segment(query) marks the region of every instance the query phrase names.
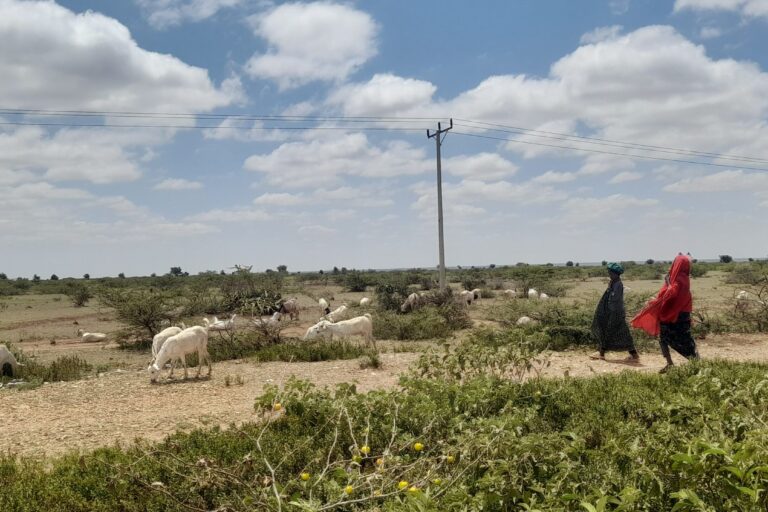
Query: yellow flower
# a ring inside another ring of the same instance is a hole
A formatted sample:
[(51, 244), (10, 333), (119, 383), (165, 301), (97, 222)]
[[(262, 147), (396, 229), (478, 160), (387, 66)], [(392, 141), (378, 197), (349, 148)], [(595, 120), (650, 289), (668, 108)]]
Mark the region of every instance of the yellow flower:
[(302, 472), (300, 476), (301, 480), (306, 481), (308, 481), (309, 480), (311, 476), (310, 473), (306, 472)]
[(432, 480), (432, 483), (435, 485), (439, 485), (443, 482), (442, 481), (440, 478), (436, 478)]
[(407, 481), (403, 480), (398, 483), (398, 488), (401, 490), (403, 490), (407, 488), (409, 484), (408, 483)]
[(376, 465), (381, 466), (384, 464), (384, 460), (382, 458), (378, 458), (377, 460), (376, 458)]
[(424, 449), (424, 445), (422, 443), (418, 442), (417, 442), (413, 445), (413, 449), (418, 452), (422, 451)]
[(281, 403), (277, 402), (273, 405), (273, 410), (275, 411), (279, 411), (283, 408), (282, 407)]
[(411, 493), (415, 493), (419, 492), (419, 491), (418, 487), (414, 486), (412, 486), (409, 488), (409, 492)]
[(360, 451), (365, 455), (368, 455), (370, 452), (370, 447), (366, 445), (362, 447), (361, 447)]
[(446, 457), (446, 461), (451, 464), (455, 462), (455, 457), (453, 455), (449, 455)]
[(344, 490), (344, 491), (347, 495), (351, 495), (354, 491), (354, 489), (352, 485), (347, 485)]

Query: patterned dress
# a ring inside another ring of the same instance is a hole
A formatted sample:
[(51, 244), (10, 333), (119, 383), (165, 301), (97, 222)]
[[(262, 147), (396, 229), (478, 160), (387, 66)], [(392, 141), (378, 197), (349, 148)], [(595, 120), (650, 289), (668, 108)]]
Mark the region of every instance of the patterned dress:
[(597, 344), (598, 350), (602, 353), (609, 351), (635, 351), (634, 342), (626, 320), (623, 296), (624, 287), (621, 279), (611, 283), (603, 295), (596, 309), (592, 325), (592, 332)]

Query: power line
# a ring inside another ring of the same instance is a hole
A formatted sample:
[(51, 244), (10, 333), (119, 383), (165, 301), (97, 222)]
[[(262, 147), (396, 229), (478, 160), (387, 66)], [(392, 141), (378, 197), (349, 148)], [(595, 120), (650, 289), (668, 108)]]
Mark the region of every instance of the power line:
[[(768, 159), (735, 155), (728, 155), (716, 153), (670, 147), (598, 138), (596, 137), (581, 136), (549, 131), (532, 129), (463, 119), (457, 119), (457, 126), (464, 126), (468, 128), (478, 128), (490, 131), (495, 131), (525, 135), (536, 137), (606, 146), (619, 147), (627, 149), (636, 149), (651, 150), (655, 152), (676, 154), (752, 162), (768, 164)], [(466, 125), (460, 123), (470, 123), (481, 126)]]
[[(129, 124), (74, 122), (20, 121), (0, 121), (0, 125), (87, 128), (149, 128), (213, 130), (217, 129), (263, 131), (273, 130), (296, 131), (322, 130), (373, 131), (419, 131), (424, 129), (422, 123), (444, 119), (439, 117), (378, 116), (329, 116), (234, 114), (230, 113), (215, 114), (174, 112), (145, 112), (0, 108), (0, 115), (83, 118), (108, 117), (139, 119), (260, 121), (280, 124), (263, 126), (149, 124)], [(710, 152), (584, 136), (458, 118), (456, 125), (468, 128), (522, 135), (577, 144), (589, 144), (598, 148), (554, 144), (456, 131), (460, 135), (574, 151), (689, 164), (764, 171), (768, 169), (738, 164), (728, 164), (614, 151), (599, 148), (604, 147), (677, 155), (684, 157), (701, 158), (768, 165), (768, 159), (737, 155), (729, 155)], [(290, 126), (297, 122), (312, 123), (330, 122), (338, 126)], [(391, 124), (418, 124), (419, 127), (391, 126)], [(345, 126), (348, 122), (353, 126)]]
[(443, 120), (448, 118), (434, 117), (382, 116), (342, 116), (278, 115), (242, 114), (224, 113), (220, 114), (200, 113), (137, 112), (121, 111), (60, 110), (30, 109), (18, 109), (0, 108), (0, 114), (13, 115), (55, 116), (78, 117), (110, 117), (188, 119), (229, 119), (263, 121), (315, 121), (370, 122), (374, 121), (389, 122), (430, 122)]
[(214, 130), (225, 129), (262, 131), (277, 130), (295, 131), (308, 130), (335, 130), (358, 131), (424, 131), (424, 128), (418, 127), (357, 126), (352, 128), (347, 126), (246, 126), (190, 125), (167, 125), (149, 124), (145, 125), (133, 124), (77, 123), (20, 122), (6, 121), (0, 121), (0, 125), (25, 126), (63, 127), (76, 128), (163, 128), (186, 129)]
[(768, 172), (768, 168), (764, 168), (736, 165), (717, 164), (717, 163), (670, 158), (645, 155), (631, 154), (601, 150), (582, 148), (552, 144), (499, 137), (457, 131), (452, 132), (457, 135), (516, 143), (547, 147), (574, 151), (613, 155), (631, 158), (636, 158), (690, 164), (736, 169), (751, 170)]

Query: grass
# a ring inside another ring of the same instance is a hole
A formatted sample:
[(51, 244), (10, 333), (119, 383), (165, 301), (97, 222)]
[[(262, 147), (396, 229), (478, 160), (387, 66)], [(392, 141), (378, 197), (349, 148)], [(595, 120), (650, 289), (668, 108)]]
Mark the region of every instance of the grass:
[(352, 359), (363, 356), (369, 353), (369, 349), (344, 340), (334, 340), (330, 341), (319, 341), (313, 342), (295, 341), (264, 347), (255, 351), (250, 357), (257, 362), (277, 361), (294, 362), (314, 362), (332, 360)]

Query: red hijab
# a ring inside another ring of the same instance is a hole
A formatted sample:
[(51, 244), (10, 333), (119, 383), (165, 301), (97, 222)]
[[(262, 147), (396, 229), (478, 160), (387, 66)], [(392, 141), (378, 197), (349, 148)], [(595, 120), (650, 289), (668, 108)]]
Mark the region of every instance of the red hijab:
[(653, 336), (658, 336), (660, 329), (660, 323), (676, 323), (680, 312), (692, 312), (692, 296), (690, 290), (690, 280), (689, 275), (692, 262), (688, 256), (680, 254), (675, 259), (664, 284), (655, 298), (650, 301), (633, 319), (631, 323), (633, 327), (641, 329)]

